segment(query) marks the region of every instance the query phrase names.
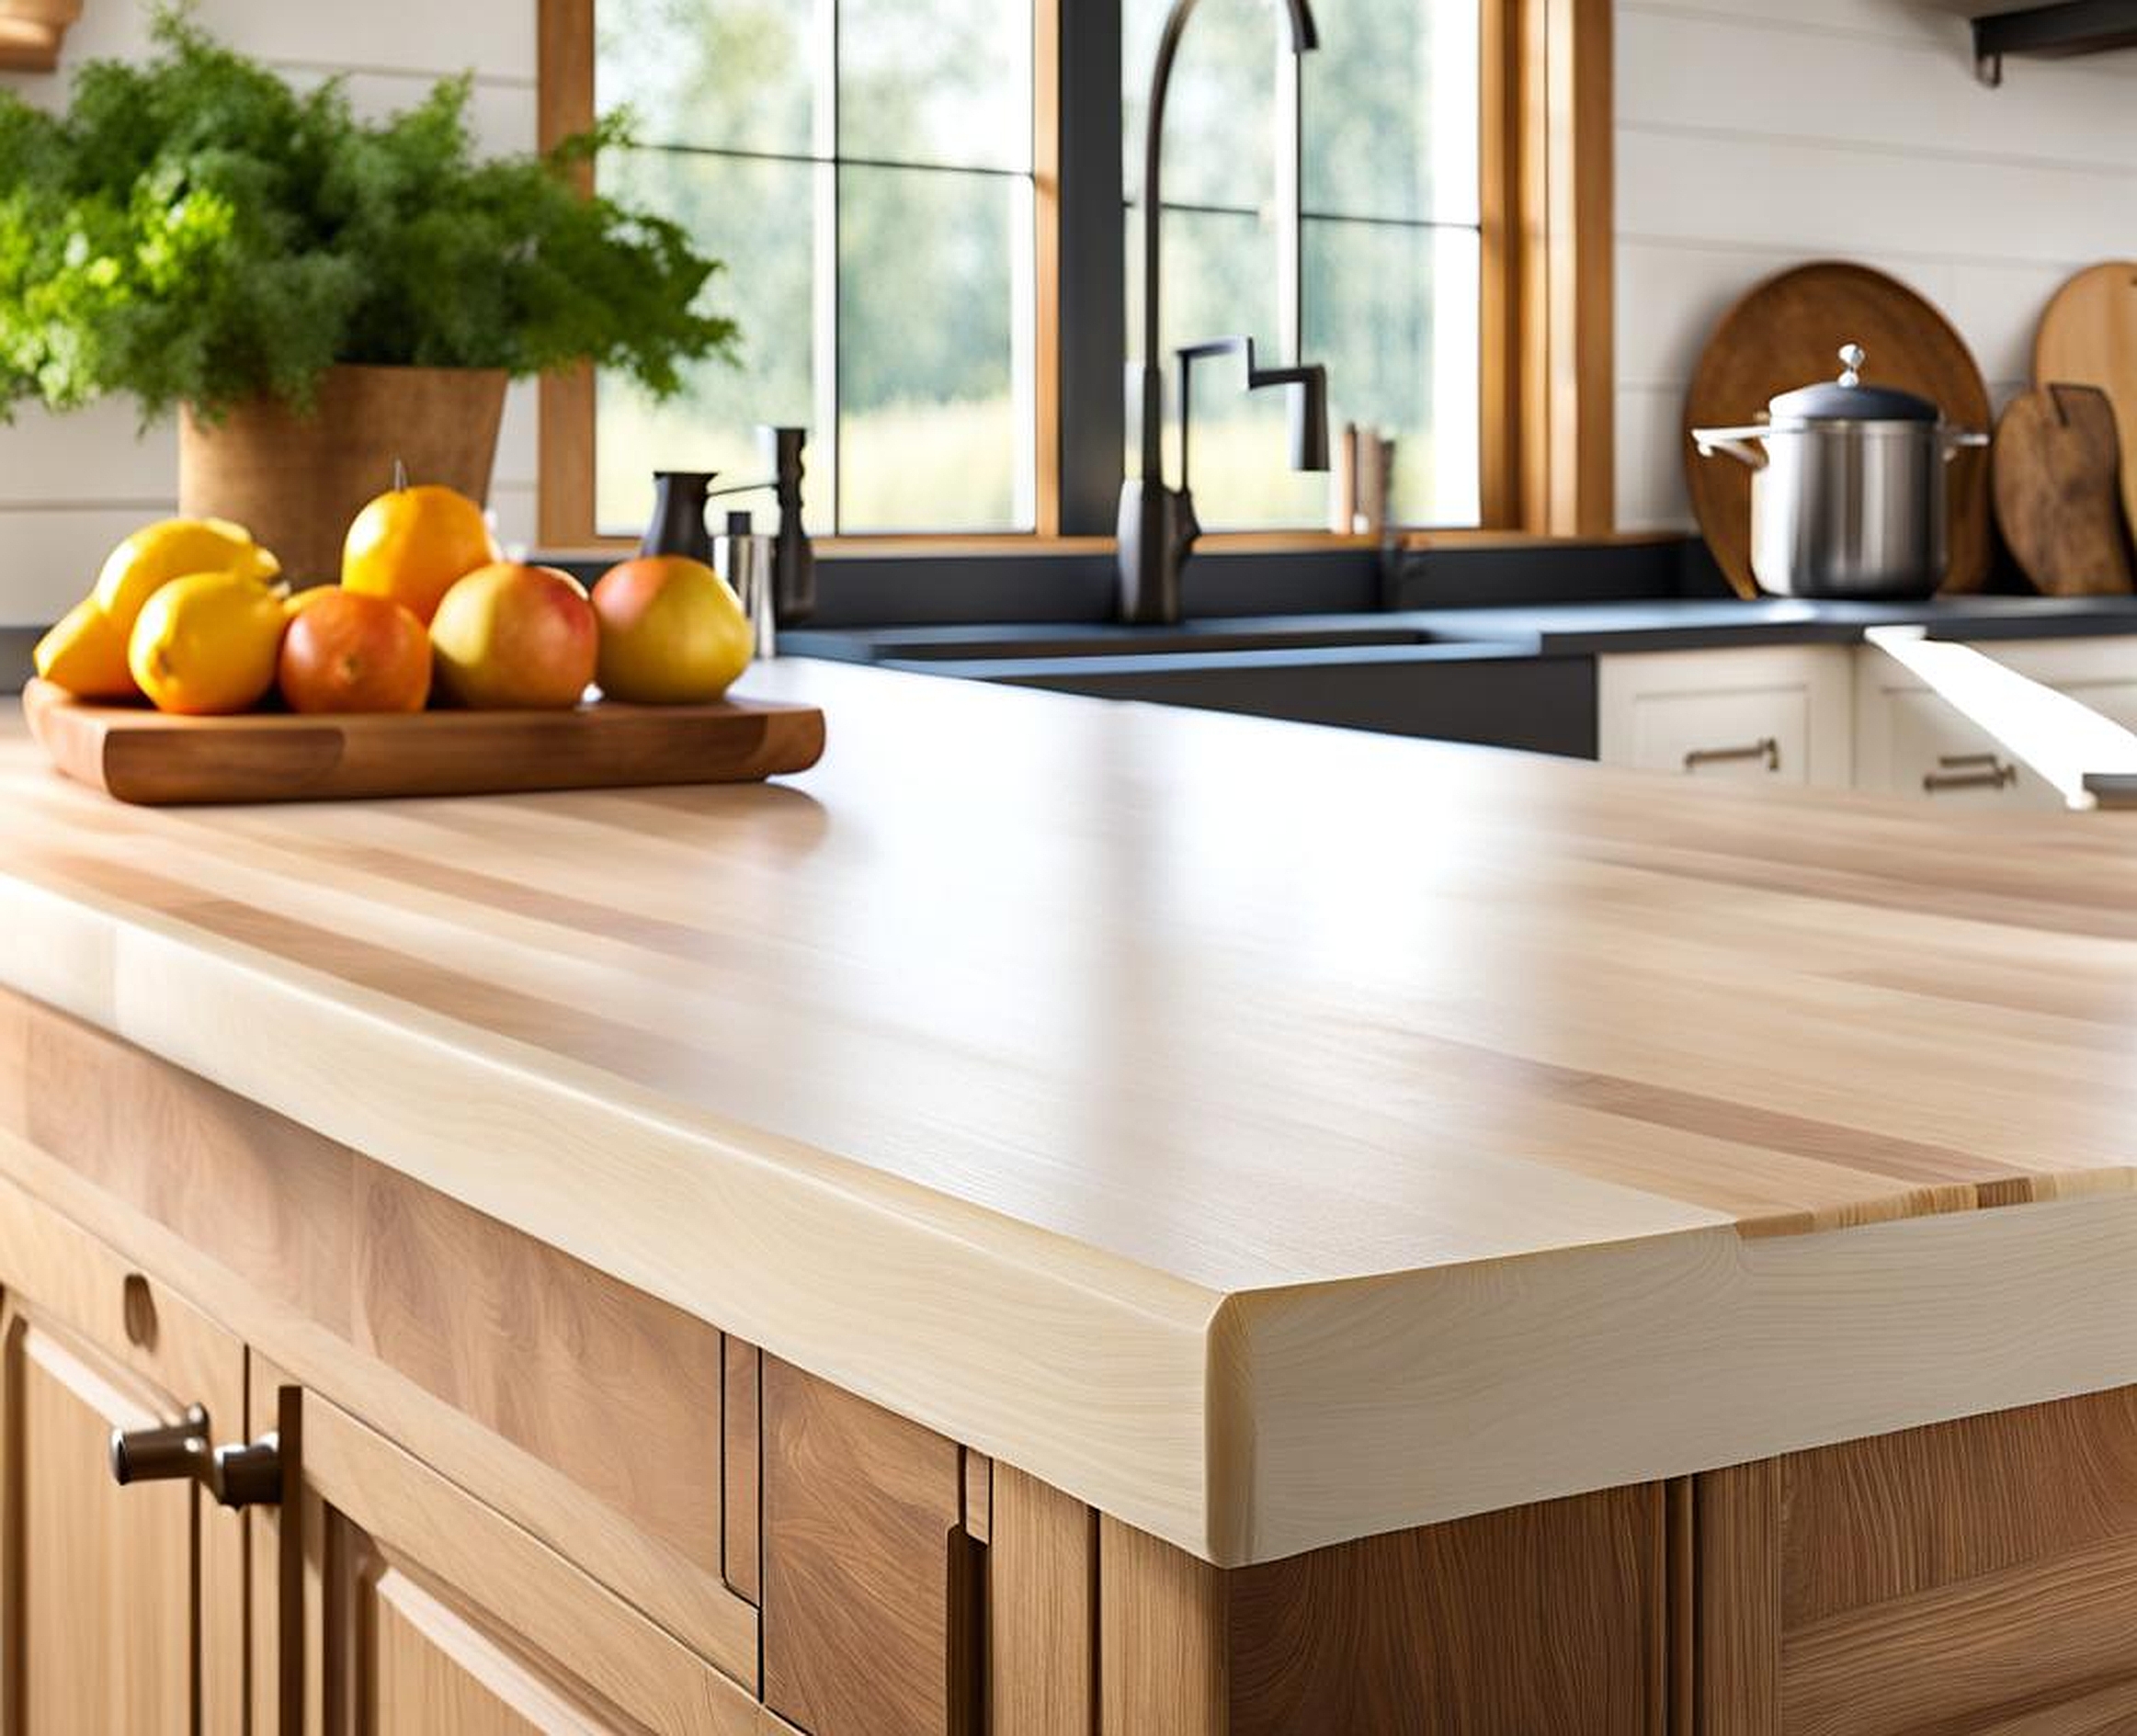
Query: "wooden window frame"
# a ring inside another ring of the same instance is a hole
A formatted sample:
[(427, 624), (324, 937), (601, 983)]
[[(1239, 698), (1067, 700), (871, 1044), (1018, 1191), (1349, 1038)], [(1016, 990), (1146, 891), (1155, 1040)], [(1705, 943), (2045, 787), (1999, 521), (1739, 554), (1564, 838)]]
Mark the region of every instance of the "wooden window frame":
[[(1481, 0), (1480, 527), (1408, 531), (1405, 541), (1431, 546), (1614, 539), (1614, 283), (1612, 0)], [(1069, 0), (1033, 0), (1035, 258), (1035, 529), (1026, 532), (829, 536), (816, 542), (825, 555), (1104, 553), (1113, 549), (1090, 500), (1064, 500), (1064, 448), (1108, 438), (1108, 410), (1077, 403), (1071, 431), (1064, 359), (1087, 323), (1107, 315), (1063, 278), (1064, 235), (1104, 250), (1103, 233), (1065, 202), (1061, 164), (1077, 86), (1103, 100), (1092, 65), (1063, 38)], [(590, 367), (544, 377), (540, 385), (539, 539), (547, 550), (608, 551), (630, 547), (631, 539), (595, 534), (595, 388)], [(538, 131), (543, 149), (594, 122), (594, 0), (538, 0)], [(1203, 547), (1235, 552), (1318, 550), (1362, 544), (1363, 539), (1306, 529), (1209, 535)], [(1106, 248), (1099, 257), (1119, 282), (1119, 254)], [(1117, 208), (1117, 176), (1107, 176), (1102, 198)], [(1117, 37), (1108, 78), (1118, 101)]]

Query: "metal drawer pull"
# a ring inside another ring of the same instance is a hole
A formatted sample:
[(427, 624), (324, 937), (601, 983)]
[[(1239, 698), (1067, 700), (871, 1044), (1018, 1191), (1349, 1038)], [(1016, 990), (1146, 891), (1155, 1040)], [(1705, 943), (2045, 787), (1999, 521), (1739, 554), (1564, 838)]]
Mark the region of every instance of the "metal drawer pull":
[(2000, 759), (1993, 751), (1938, 756), (1938, 770), (1924, 773), (1922, 787), (1927, 793), (1964, 789), (1999, 789), (2015, 785), (2018, 776), (2015, 765)]
[(1750, 744), (1739, 747), (1688, 750), (1683, 756), (1683, 767), (1688, 773), (1704, 766), (1724, 763), (1763, 760), (1768, 772), (1778, 772), (1780, 766), (1779, 745), (1777, 739), (1769, 736)]
[(209, 1416), (199, 1405), (192, 1405), (177, 1424), (129, 1430), (114, 1428), (109, 1438), (109, 1463), (114, 1481), (120, 1485), (160, 1481), (198, 1481), (222, 1505), (232, 1507), (278, 1503), (282, 1498), (282, 1468), (277, 1434), (269, 1433), (252, 1444), (209, 1447)]

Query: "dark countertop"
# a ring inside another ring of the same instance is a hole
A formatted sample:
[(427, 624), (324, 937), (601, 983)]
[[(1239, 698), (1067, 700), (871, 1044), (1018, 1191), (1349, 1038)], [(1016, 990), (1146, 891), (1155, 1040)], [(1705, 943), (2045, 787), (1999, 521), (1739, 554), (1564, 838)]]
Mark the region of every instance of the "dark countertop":
[[(1039, 675), (1162, 675), (1176, 672), (1433, 664), (1800, 643), (1856, 643), (1874, 625), (1920, 624), (1934, 637), (1967, 641), (2137, 634), (2137, 596), (2057, 598), (1996, 596), (1897, 604), (1789, 600), (1653, 600), (1197, 619), (1162, 630), (1083, 622), (868, 627), (790, 630), (780, 637), (783, 652), (1007, 682)], [(1339, 641), (1277, 649), (1242, 647), (1240, 637), (1278, 630)], [(1179, 641), (1177, 649), (1143, 650), (1154, 632)], [(1077, 655), (1059, 654), (1063, 641), (1076, 643)]]

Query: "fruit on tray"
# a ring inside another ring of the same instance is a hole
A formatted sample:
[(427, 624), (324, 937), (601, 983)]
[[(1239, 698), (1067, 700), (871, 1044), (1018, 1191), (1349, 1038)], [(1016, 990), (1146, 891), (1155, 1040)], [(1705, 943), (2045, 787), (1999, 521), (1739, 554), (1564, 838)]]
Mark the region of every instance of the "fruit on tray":
[(446, 592), (461, 577), (501, 558), (481, 505), (449, 487), (434, 484), (398, 487), (370, 501), (350, 524), (344, 545), (342, 584), (345, 589), (388, 597), (400, 602), (427, 626)]
[(259, 704), (274, 685), (279, 651), (288, 618), (281, 596), (256, 577), (234, 572), (201, 572), (176, 578), (154, 591), (142, 607), (129, 640), (129, 664), (135, 682), (160, 710), (188, 715), (218, 715), (245, 711)]
[(272, 553), (256, 543), (244, 527), (214, 518), (170, 518), (146, 526), (123, 539), (106, 560), (93, 591), (93, 600), (124, 637), (130, 635), (145, 605), (161, 587), (181, 577), (204, 573), (231, 573), (262, 584), (279, 573), (279, 563)]
[(348, 529), (343, 583), (290, 594), (275, 557), (239, 526), (212, 518), (168, 518), (137, 529), (107, 558), (93, 592), (44, 636), (34, 652), (39, 675), (85, 700), (148, 700), (165, 711), (199, 716), (243, 711), (278, 699), (299, 713), (416, 712), (436, 702), (481, 709), (561, 709), (579, 705), (597, 680), (604, 698), (651, 706), (716, 701), (749, 664), (755, 636), (733, 589), (706, 563), (676, 555), (637, 556), (608, 570), (590, 595), (564, 571), (500, 560), (482, 508), (449, 488), (400, 486), (369, 504)]
[(91, 598), (85, 598), (40, 639), (34, 651), (34, 665), (39, 675), (85, 698), (119, 699), (136, 698), (139, 692), (128, 665), (127, 637)]
[(747, 665), (752, 651), (752, 630), (734, 593), (709, 565), (685, 556), (643, 556), (614, 566), (595, 584), (590, 599), (600, 622), (597, 683), (609, 698), (652, 704), (702, 702), (719, 698)]
[(460, 704), (477, 709), (560, 709), (577, 705), (596, 675), (599, 632), (597, 618), (584, 588), (567, 573), (553, 568), (502, 561), (480, 568), (456, 582), (441, 599), (430, 625), (435, 676), (440, 695)]
[(415, 712), (424, 709), (432, 683), (432, 652), (426, 629), (407, 607), (392, 598), (334, 587), (318, 587), (290, 599), (278, 664), (278, 685), (287, 704), (298, 713)]

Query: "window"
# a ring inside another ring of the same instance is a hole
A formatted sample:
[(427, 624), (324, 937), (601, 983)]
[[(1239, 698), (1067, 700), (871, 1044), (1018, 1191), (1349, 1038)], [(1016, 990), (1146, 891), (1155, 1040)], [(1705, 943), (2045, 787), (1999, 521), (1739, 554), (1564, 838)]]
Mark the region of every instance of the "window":
[(1029, 0), (600, 0), (595, 8), (597, 108), (631, 107), (638, 146), (605, 155), (596, 170), (603, 187), (671, 215), (727, 267), (716, 291), (743, 328), (744, 367), (702, 367), (683, 398), (657, 406), (618, 381), (597, 385), (596, 495), (598, 529), (620, 534), (644, 522), (652, 469), (710, 469), (745, 481), (760, 471), (753, 429), (760, 422), (811, 426), (809, 505), (814, 531), (1028, 530), (1034, 526), (1032, 20)]
[[(1302, 67), (1302, 357), (1328, 368), (1332, 433), (1350, 420), (1396, 438), (1393, 516), (1410, 524), (1472, 527), (1479, 522), (1481, 216), (1479, 169), (1479, 0), (1313, 0), (1322, 42)], [(1273, 347), (1279, 333), (1273, 206), (1277, 117), (1270, 0), (1203, 0), (1180, 46), (1167, 100), (1164, 232), (1163, 348), (1238, 332)], [(1244, 394), (1235, 369), (1198, 369), (1193, 410), (1197, 512), (1211, 528), (1322, 525), (1328, 519), (1327, 478), (1287, 470), (1281, 394)], [(1123, 21), (1123, 165), (1131, 346), (1140, 346), (1142, 152), (1150, 73), (1170, 0), (1125, 0)]]
[[(553, 139), (627, 103), (638, 141), (597, 165), (602, 185), (671, 213), (728, 267), (717, 294), (743, 326), (744, 367), (699, 369), (683, 400), (655, 407), (620, 383), (570, 377), (544, 385), (542, 538), (559, 548), (632, 532), (644, 520), (653, 468), (703, 468), (745, 482), (761, 471), (753, 428), (765, 421), (808, 425), (810, 528), (819, 535), (1108, 536), (1129, 433), (1121, 387), (1139, 351), (1141, 146), (1148, 79), (1168, 0), (540, 0), (543, 136)], [(1313, 0), (1322, 43), (1302, 65), (1302, 354), (1328, 368), (1332, 423), (1370, 425), (1396, 439), (1395, 516), (1409, 525), (1590, 535), (1611, 523), (1609, 0)], [(1170, 95), (1165, 189), (1165, 349), (1196, 339), (1245, 332), (1275, 346), (1276, 0), (1202, 0), (1184, 38)], [(1196, 501), (1208, 528), (1324, 537), (1328, 481), (1286, 469), (1280, 394), (1247, 394), (1222, 361), (1196, 370)]]

